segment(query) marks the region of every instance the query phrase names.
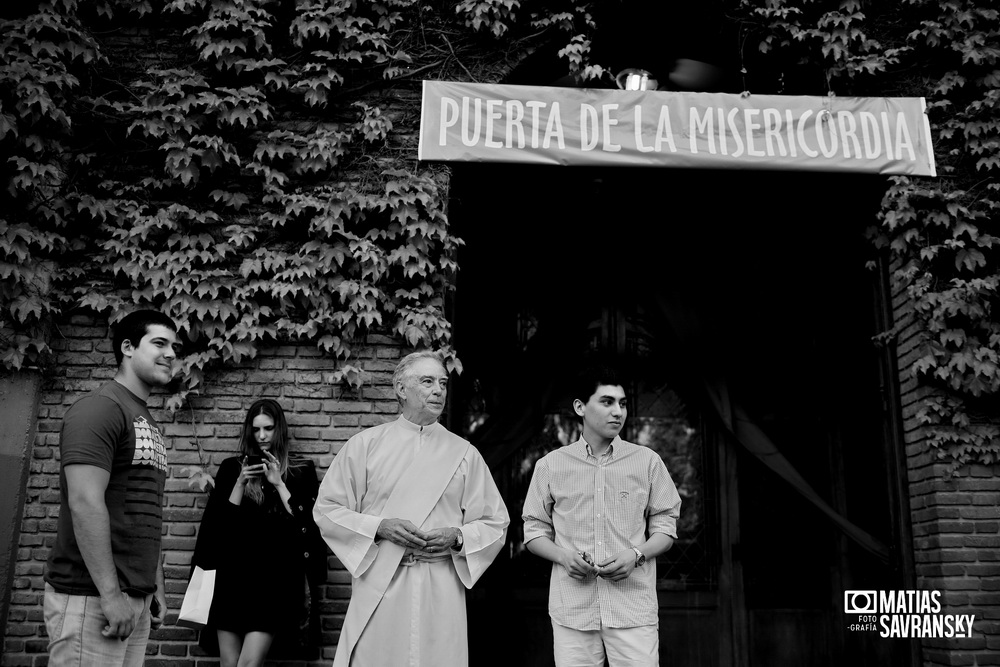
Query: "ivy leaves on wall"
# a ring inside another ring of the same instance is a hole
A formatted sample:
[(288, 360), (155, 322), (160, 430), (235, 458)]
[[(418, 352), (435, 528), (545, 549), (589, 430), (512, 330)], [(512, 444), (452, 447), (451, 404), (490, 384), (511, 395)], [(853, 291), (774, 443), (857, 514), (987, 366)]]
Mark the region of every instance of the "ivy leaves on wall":
[(54, 259), (71, 245), (67, 232), (67, 218), (93, 202), (78, 194), (66, 195), (66, 188), (78, 171), (85, 168), (92, 154), (71, 151), (66, 141), (73, 131), (73, 107), (77, 102), (74, 92), (81, 86), (76, 70), (96, 62), (100, 56), (97, 46), (76, 20), (60, 11), (42, 11), (21, 21), (5, 21), (0, 27), (0, 48), (4, 54), (0, 66), (0, 147), (3, 147), (4, 205), (0, 220), (0, 365), (16, 369), (27, 363), (34, 363), (48, 351), (47, 322), (60, 305), (51, 297), (59, 270)]
[[(765, 52), (780, 60), (779, 72), (800, 82), (812, 79), (814, 88), (840, 94), (897, 94), (926, 97), (940, 176), (936, 179), (898, 177), (890, 180), (878, 220), (869, 233), (873, 243), (897, 260), (896, 278), (912, 298), (919, 325), (920, 352), (909, 371), (935, 390), (927, 395), (916, 415), (927, 430), (929, 445), (953, 472), (966, 463), (1000, 463), (1000, 414), (996, 408), (1000, 385), (1000, 235), (997, 231), (1000, 192), (1000, 12), (988, 4), (962, 0), (915, 0), (880, 5), (853, 0), (810, 2), (775, 0), (760, 8), (744, 2), (746, 34)], [(897, 332), (887, 332), (880, 340), (890, 338)], [(787, 59), (789, 49), (797, 56)]]
[(921, 21), (907, 36), (916, 57), (938, 67), (926, 76), (929, 113), (936, 134), (940, 180), (895, 179), (884, 198), (880, 230), (872, 236), (878, 245), (888, 245), (902, 263), (897, 275), (912, 295), (922, 328), (923, 347), (911, 370), (915, 375), (946, 391), (926, 398), (917, 417), (928, 429), (930, 443), (954, 471), (965, 463), (1000, 463), (1000, 418), (996, 400), (1000, 392), (1000, 242), (997, 220), (1000, 215), (1000, 28), (1000, 12), (986, 3), (913, 1), (910, 5)]
[[(364, 375), (352, 357), (353, 345), (368, 331), (395, 332), (410, 344), (444, 348), (455, 366), (443, 305), (460, 241), (448, 231), (443, 181), (431, 172), (405, 168), (413, 159), (384, 159), (393, 122), (376, 103), (359, 99), (330, 102), (347, 79), (356, 84), (395, 76), (410, 59), (390, 37), (414, 3), (408, 0), (356, 3), (242, 1), (175, 0), (157, 8), (108, 1), (94, 14), (72, 1), (45, 3), (32, 15), (4, 22), (4, 97), (0, 98), (0, 139), (12, 155), (8, 165), (7, 219), (0, 219), (0, 288), (6, 308), (0, 318), (4, 366), (15, 369), (43, 361), (49, 316), (78, 306), (110, 314), (147, 304), (172, 314), (191, 345), (183, 361), (184, 388), (170, 402), (173, 408), (202, 383), (207, 367), (251, 359), (262, 343), (278, 340), (310, 341), (341, 362), (332, 380), (358, 386)], [(103, 25), (111, 31), (115, 18), (153, 34), (149, 21), (166, 21), (169, 35), (183, 35), (189, 42), (174, 62), (126, 74), (107, 71), (101, 45), (87, 32)]]

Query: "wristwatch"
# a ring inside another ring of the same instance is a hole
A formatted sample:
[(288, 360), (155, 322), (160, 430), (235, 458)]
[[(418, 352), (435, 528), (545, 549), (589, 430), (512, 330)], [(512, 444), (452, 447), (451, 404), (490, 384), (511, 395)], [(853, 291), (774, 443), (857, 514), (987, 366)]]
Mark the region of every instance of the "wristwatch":
[(457, 536), (456, 542), (452, 549), (456, 551), (460, 551), (462, 550), (464, 543), (463, 533), (460, 530)]
[(639, 567), (643, 565), (646, 561), (646, 557), (637, 547), (633, 546), (631, 547), (636, 554), (635, 567)]

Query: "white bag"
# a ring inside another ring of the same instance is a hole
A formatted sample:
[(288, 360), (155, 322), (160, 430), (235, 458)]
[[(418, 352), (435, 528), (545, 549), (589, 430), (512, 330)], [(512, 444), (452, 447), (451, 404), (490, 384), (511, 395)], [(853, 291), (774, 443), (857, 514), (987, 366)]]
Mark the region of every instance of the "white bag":
[(214, 593), (216, 570), (204, 570), (196, 565), (184, 596), (176, 625), (184, 626), (199, 629), (203, 628), (207, 623)]

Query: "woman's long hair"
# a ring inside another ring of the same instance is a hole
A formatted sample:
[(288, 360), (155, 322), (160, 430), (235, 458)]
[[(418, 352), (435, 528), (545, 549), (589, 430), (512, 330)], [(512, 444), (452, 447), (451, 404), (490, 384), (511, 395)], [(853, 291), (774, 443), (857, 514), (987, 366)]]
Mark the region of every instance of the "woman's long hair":
[[(278, 460), (280, 473), (283, 480), (287, 479), (288, 468), (295, 463), (290, 461), (288, 427), (282, 408), (277, 402), (271, 399), (262, 399), (253, 403), (247, 413), (243, 426), (239, 448), (239, 453), (241, 458), (261, 452), (254, 436), (253, 421), (258, 415), (265, 415), (272, 419), (274, 426), (274, 431), (268, 451)], [(263, 486), (263, 476), (247, 480), (245, 494), (259, 505), (264, 499)]]

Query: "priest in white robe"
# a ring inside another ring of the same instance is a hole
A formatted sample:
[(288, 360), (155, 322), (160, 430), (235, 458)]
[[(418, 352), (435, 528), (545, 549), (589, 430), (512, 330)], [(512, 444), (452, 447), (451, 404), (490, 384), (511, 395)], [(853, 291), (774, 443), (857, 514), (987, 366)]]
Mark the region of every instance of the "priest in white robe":
[(463, 667), (469, 665), (465, 593), (485, 571), (504, 544), (510, 517), (490, 472), (477, 449), (436, 422), (444, 409), (448, 375), (438, 354), (420, 351), (403, 358), (392, 379), (402, 412), (397, 420), (368, 429), (351, 438), (334, 460), (321, 485), (314, 511), (315, 520), (330, 547), (353, 577), (352, 596), (338, 645), (334, 667)]

